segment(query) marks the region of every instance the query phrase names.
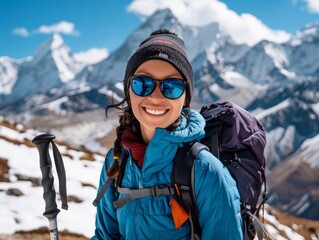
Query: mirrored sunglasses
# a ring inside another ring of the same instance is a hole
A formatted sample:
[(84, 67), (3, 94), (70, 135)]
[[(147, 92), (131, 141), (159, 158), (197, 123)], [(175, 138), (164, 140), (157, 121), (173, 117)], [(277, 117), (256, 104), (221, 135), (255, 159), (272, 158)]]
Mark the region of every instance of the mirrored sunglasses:
[(176, 99), (180, 98), (183, 94), (185, 89), (185, 84), (188, 84), (181, 79), (176, 78), (156, 79), (150, 78), (152, 77), (141, 75), (143, 76), (133, 76), (131, 80), (131, 88), (134, 93), (139, 96), (144, 97), (151, 95), (154, 91), (157, 85), (159, 85), (161, 93), (167, 98), (170, 99)]

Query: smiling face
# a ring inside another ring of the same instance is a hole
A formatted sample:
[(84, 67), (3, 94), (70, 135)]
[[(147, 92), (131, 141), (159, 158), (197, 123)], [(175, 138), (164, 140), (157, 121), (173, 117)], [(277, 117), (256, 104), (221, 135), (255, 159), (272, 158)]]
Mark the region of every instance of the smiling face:
[[(157, 86), (153, 93), (145, 97), (141, 97), (135, 94), (130, 87), (129, 92), (129, 96), (132, 110), (135, 117), (139, 122), (143, 140), (147, 143), (150, 141), (154, 134), (156, 128), (166, 128), (176, 121), (180, 115), (185, 102), (185, 91), (180, 98), (172, 100), (164, 97), (159, 88), (159, 86)], [(149, 60), (140, 65), (135, 72), (134, 75), (142, 75), (161, 80), (167, 78), (176, 78), (183, 79), (181, 75), (173, 65), (165, 61), (159, 60)]]

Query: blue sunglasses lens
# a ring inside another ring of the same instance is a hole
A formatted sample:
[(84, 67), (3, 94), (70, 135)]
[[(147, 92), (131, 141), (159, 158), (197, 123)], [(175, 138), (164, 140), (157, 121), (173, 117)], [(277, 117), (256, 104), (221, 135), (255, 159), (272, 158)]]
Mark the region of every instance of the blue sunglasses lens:
[(160, 87), (162, 94), (169, 99), (176, 99), (182, 96), (182, 95), (184, 91), (184, 84), (182, 80), (176, 79), (166, 79), (162, 81)]
[(137, 76), (132, 79), (131, 84), (132, 90), (136, 95), (141, 96), (147, 96), (151, 94), (154, 90), (156, 86), (156, 85), (153, 79), (146, 77), (141, 76)]
[[(166, 98), (171, 99), (176, 99), (182, 96), (182, 95), (184, 91), (184, 84), (183, 80), (179, 79), (172, 78), (168, 78), (160, 81), (160, 89), (162, 93)], [(137, 95), (140, 96), (147, 96), (151, 94), (155, 89), (157, 85), (155, 80), (149, 77), (145, 76), (136, 76), (132, 79), (131, 84), (132, 91)]]

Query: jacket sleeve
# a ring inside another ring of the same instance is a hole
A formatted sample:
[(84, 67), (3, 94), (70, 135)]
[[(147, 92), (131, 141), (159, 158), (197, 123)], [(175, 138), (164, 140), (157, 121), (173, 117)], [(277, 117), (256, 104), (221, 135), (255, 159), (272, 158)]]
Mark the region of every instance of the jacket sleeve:
[(203, 151), (198, 155), (199, 161), (195, 161), (195, 196), (199, 211), (199, 220), (202, 230), (202, 239), (217, 239), (238, 240), (243, 239), (242, 232), (242, 220), (240, 212), (240, 197), (235, 181), (231, 176), (227, 168), (223, 166), (223, 164), (208, 151)]
[[(113, 183), (101, 199), (97, 206), (96, 218), (95, 225), (95, 235), (90, 240), (94, 240), (119, 239), (121, 239), (119, 231), (119, 226), (116, 215), (116, 210), (113, 206), (113, 202), (115, 199), (115, 189)], [(99, 186), (98, 191), (100, 191), (107, 179), (106, 173), (113, 161), (112, 150), (110, 150), (107, 155), (101, 172)]]

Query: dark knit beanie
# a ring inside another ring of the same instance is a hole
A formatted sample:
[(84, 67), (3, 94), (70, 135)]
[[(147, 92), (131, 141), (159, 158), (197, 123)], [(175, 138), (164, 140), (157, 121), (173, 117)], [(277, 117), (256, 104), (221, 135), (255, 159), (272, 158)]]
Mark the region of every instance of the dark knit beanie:
[(185, 81), (188, 83), (186, 89), (186, 93), (188, 97), (188, 101), (190, 101), (193, 87), (193, 71), (186, 54), (185, 49), (184, 41), (175, 34), (171, 32), (166, 29), (159, 29), (159, 30), (152, 32), (150, 36), (139, 45), (139, 47), (129, 60), (126, 69), (124, 81), (124, 88), (125, 96), (128, 96), (128, 81), (134, 74), (136, 70), (140, 65), (149, 60), (157, 59), (166, 61), (172, 64), (179, 72)]

